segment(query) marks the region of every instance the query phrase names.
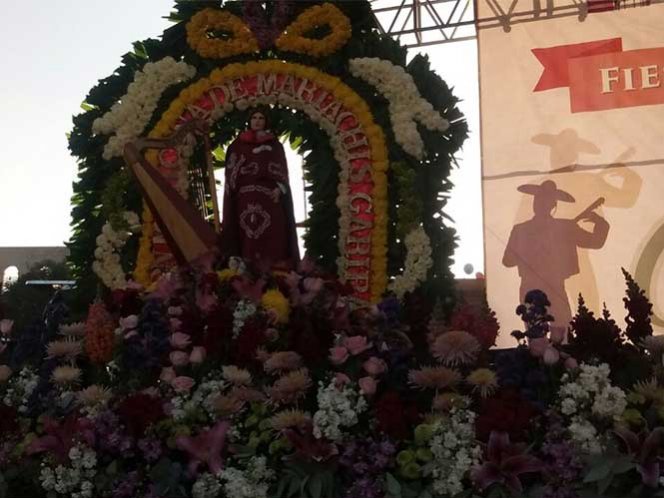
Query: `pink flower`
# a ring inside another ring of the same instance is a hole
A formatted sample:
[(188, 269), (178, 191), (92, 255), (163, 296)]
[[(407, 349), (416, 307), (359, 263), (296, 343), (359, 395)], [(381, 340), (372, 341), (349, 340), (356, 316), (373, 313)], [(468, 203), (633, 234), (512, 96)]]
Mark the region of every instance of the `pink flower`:
[(280, 372), (295, 370), (301, 367), (302, 363), (302, 359), (300, 355), (293, 351), (285, 351), (281, 352), (274, 352), (264, 364), (264, 368), (267, 373)]
[(351, 382), (350, 378), (345, 374), (341, 373), (336, 373), (334, 379), (334, 383), (336, 388), (341, 389), (347, 384)]
[(366, 372), (373, 376), (376, 376), (381, 374), (387, 370), (387, 365), (383, 360), (373, 356), (368, 359), (368, 360), (364, 362), (363, 367)]
[(10, 378), (12, 374), (12, 370), (9, 366), (5, 365), (0, 365), (0, 383), (4, 383), (5, 382)]
[(555, 344), (560, 344), (564, 342), (567, 337), (567, 330), (565, 327), (555, 326), (551, 327), (550, 337), (551, 341)]
[(185, 352), (179, 351), (175, 351), (170, 353), (169, 357), (171, 362), (174, 366), (182, 366), (186, 365), (189, 361), (189, 355)]
[(555, 347), (550, 347), (545, 350), (543, 357), (544, 364), (551, 366), (557, 364), (560, 359), (560, 355), (558, 351)]
[(168, 309), (168, 315), (171, 316), (180, 316), (182, 313), (182, 308), (179, 306), (170, 306)]
[(171, 385), (177, 393), (184, 393), (189, 392), (196, 382), (192, 378), (185, 376), (178, 376), (171, 381)]
[(175, 379), (176, 375), (175, 370), (171, 367), (166, 367), (162, 369), (160, 376), (160, 380), (169, 384)]
[(322, 288), (324, 283), (323, 279), (310, 277), (303, 280), (303, 286), (306, 291), (312, 293), (318, 293)]
[(330, 354), (329, 358), (332, 364), (337, 365), (341, 365), (347, 360), (349, 356), (348, 351), (345, 347), (341, 346), (330, 348)]
[(358, 382), (362, 393), (368, 396), (372, 396), (375, 394), (377, 386), (377, 381), (373, 378), (368, 376), (360, 378)]
[(529, 346), (530, 352), (533, 356), (538, 357), (542, 357), (547, 349), (550, 345), (549, 339), (546, 337), (542, 337), (540, 338), (530, 339), (528, 346)]
[(344, 339), (343, 345), (349, 350), (352, 355), (357, 355), (365, 351), (371, 347), (371, 343), (367, 343), (367, 340), (365, 336), (352, 336)]
[(169, 322), (172, 330), (178, 330), (180, 329), (182, 325), (182, 321), (180, 319), (176, 318), (170, 318)]
[(119, 324), (121, 328), (125, 331), (133, 330), (137, 327), (138, 323), (138, 315), (130, 315), (126, 317), (121, 317), (119, 320)]
[(189, 346), (191, 341), (190, 336), (187, 334), (179, 332), (175, 332), (177, 333), (172, 334), (170, 338), (170, 343), (173, 348), (179, 349), (183, 349)]
[(201, 346), (196, 346), (192, 348), (191, 353), (189, 357), (189, 361), (193, 364), (198, 364), (202, 363), (205, 359), (206, 355), (206, 349)]
[(207, 313), (213, 310), (217, 303), (217, 296), (209, 292), (201, 291), (197, 290), (196, 295), (196, 304), (203, 312)]
[(189, 458), (188, 472), (192, 475), (197, 475), (198, 467), (203, 464), (215, 475), (219, 473), (223, 468), (223, 460), (221, 455), (225, 446), (226, 434), (231, 425), (226, 421), (220, 421), (212, 428), (193, 437), (187, 436), (179, 436), (176, 440), (176, 444), (177, 448), (187, 453)]
[(5, 335), (9, 335), (12, 329), (14, 322), (15, 321), (7, 319), (3, 319), (1, 320), (0, 321), (0, 334)]
[(565, 368), (571, 370), (576, 369), (578, 368), (578, 364), (577, 360), (571, 357), (570, 357), (565, 360), (564, 364)]

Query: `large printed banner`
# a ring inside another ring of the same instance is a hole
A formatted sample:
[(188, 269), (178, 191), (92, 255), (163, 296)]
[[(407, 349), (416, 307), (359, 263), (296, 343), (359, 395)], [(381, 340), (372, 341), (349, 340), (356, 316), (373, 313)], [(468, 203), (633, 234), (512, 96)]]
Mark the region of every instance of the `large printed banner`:
[[(664, 332), (664, 31), (661, 27), (664, 5), (657, 5), (591, 14), (582, 22), (575, 16), (512, 25), (510, 32), (497, 28), (479, 30), (486, 277), (489, 302), (498, 315), (503, 331), (500, 347), (514, 346), (508, 332), (523, 326), (514, 312), (527, 289), (538, 288), (549, 294), (556, 327), (565, 327), (575, 312), (580, 293), (589, 309), (601, 314), (604, 302), (616, 320), (622, 323), (625, 312), (623, 301), (625, 286), (621, 267), (629, 271), (646, 291), (654, 305), (654, 326), (657, 332)], [(487, 2), (478, 2), (478, 17), (493, 16)], [(510, 1), (496, 0), (507, 12)]]

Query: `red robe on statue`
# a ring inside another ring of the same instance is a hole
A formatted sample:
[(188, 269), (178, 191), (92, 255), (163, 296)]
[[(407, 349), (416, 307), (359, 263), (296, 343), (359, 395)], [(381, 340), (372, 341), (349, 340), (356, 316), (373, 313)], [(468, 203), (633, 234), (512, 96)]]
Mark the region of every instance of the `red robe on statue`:
[(299, 250), (293, 210), (293, 203), (289, 184), (287, 163), (283, 148), (275, 136), (268, 132), (248, 130), (242, 133), (229, 147), (226, 154), (225, 179), (221, 239), (221, 250), (227, 256), (239, 256), (246, 260), (281, 267), (294, 268), (299, 260)]

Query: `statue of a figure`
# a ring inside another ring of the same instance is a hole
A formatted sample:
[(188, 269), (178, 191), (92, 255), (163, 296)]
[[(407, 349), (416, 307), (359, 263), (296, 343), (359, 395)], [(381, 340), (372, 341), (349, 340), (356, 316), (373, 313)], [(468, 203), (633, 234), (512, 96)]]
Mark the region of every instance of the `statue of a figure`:
[(294, 268), (299, 260), (299, 253), (292, 198), (289, 183), (287, 162), (283, 148), (275, 135), (268, 130), (267, 112), (260, 109), (252, 112), (249, 119), (249, 129), (241, 133), (231, 144), (226, 152), (225, 179), (221, 234), (221, 251), (228, 256), (239, 256), (246, 260), (285, 269)]

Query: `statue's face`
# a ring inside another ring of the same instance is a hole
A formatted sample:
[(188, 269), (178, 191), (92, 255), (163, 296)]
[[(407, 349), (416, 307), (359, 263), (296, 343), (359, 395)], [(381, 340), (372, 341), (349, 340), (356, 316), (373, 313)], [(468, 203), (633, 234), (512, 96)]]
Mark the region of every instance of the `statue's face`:
[(251, 130), (257, 131), (261, 131), (265, 129), (266, 123), (266, 119), (264, 115), (259, 112), (255, 112), (257, 113), (252, 114), (250, 120), (250, 126)]

